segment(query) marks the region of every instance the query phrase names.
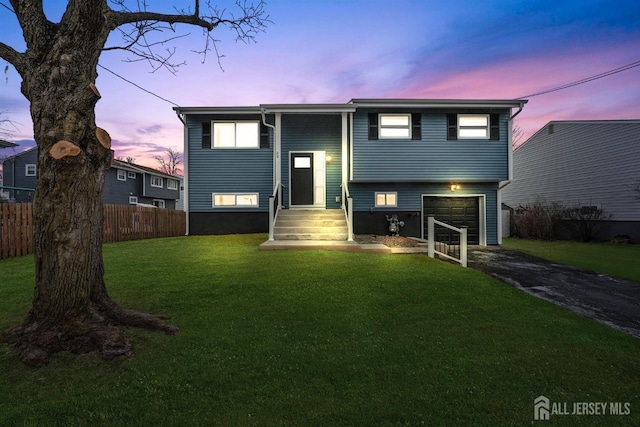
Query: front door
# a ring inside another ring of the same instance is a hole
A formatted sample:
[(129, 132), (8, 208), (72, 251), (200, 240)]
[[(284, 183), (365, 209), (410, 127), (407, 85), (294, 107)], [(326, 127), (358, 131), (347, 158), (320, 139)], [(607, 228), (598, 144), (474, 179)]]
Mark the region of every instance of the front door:
[(314, 205), (314, 157), (313, 153), (291, 153), (290, 158), (291, 163), (290, 190), (291, 206), (309, 206)]

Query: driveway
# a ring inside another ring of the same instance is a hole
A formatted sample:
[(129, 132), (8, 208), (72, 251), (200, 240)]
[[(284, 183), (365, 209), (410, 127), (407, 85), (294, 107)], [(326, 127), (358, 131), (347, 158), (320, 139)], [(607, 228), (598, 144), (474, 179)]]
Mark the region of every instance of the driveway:
[(640, 283), (574, 267), (558, 264), (519, 252), (498, 248), (475, 248), (469, 251), (468, 266), (486, 273), (521, 290), (590, 318), (640, 339)]

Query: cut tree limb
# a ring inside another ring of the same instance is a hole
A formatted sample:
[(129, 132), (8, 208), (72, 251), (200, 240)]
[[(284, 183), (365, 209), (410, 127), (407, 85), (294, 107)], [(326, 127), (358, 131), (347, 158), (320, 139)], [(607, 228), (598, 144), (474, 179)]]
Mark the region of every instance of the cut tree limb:
[(107, 149), (110, 149), (111, 145), (111, 138), (107, 131), (101, 128), (97, 127), (95, 133), (98, 140), (103, 147)]
[(81, 149), (70, 141), (61, 140), (52, 146), (49, 152), (51, 156), (55, 159), (60, 159), (64, 157), (71, 156), (76, 156), (81, 153)]

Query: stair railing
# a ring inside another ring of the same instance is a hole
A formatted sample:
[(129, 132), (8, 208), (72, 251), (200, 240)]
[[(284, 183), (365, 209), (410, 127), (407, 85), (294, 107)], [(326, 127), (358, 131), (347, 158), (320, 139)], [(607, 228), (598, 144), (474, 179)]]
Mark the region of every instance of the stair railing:
[(279, 210), (282, 208), (282, 185), (279, 180), (275, 186), (272, 194), (269, 198), (269, 240), (272, 241), (274, 240), (274, 234), (275, 224)]
[(343, 181), (341, 186), (342, 188), (342, 193), (341, 197), (342, 203), (342, 208), (345, 214), (347, 223), (348, 231), (348, 241), (354, 241), (353, 228), (353, 200), (350, 194), (347, 183), (346, 181)]
[[(465, 226), (458, 228), (437, 220), (433, 217), (429, 215), (428, 220), (427, 241), (428, 239), (428, 256), (434, 258), (435, 254), (459, 263), (463, 267), (467, 267), (467, 228)], [(460, 233), (459, 242), (457, 243), (437, 241), (435, 234), (435, 225), (443, 227), (458, 233)]]

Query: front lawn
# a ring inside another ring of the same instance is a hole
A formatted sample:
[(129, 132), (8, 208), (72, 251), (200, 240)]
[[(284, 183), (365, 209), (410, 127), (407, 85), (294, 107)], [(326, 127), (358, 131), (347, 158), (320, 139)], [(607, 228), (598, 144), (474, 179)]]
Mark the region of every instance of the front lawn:
[[(112, 297), (123, 305), (151, 312), (171, 314), (182, 332), (176, 337), (130, 328), (136, 357), (103, 362), (96, 354), (77, 356), (57, 354), (46, 368), (35, 370), (23, 367), (11, 347), (0, 345), (0, 425), (53, 426), (165, 426), (254, 425), (258, 426), (365, 425), (531, 425), (533, 418), (533, 400), (540, 395), (572, 407), (573, 402), (630, 402), (630, 416), (552, 415), (548, 425), (636, 425), (640, 424), (640, 341), (524, 293), (479, 272), (417, 255), (383, 255), (322, 251), (258, 251), (263, 235), (170, 238), (105, 245), (106, 282)], [(32, 257), (0, 261), (0, 330), (17, 324), (28, 309), (33, 287)]]
[(544, 241), (513, 238), (504, 238), (503, 243), (504, 248), (517, 250), (559, 263), (570, 265), (619, 277), (640, 281), (640, 245), (605, 243), (589, 243), (566, 241)]

